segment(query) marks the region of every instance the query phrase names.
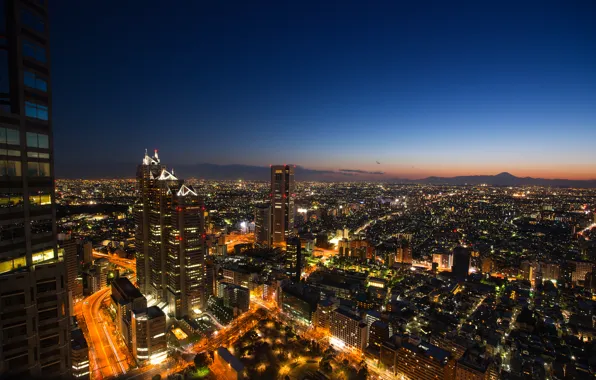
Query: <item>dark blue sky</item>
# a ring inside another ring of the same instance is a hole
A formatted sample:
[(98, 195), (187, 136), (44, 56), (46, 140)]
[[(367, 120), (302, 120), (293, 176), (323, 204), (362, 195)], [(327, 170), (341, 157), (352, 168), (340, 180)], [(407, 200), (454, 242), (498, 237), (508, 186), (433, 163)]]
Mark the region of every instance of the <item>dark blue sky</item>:
[(291, 162), (310, 168), (332, 170), (340, 169), (383, 170), (388, 176), (413, 178), (431, 175), (492, 174), (505, 170), (518, 175), (578, 178), (596, 177), (596, 1), (539, 1), (337, 1), (149, 1), (62, 1), (52, 2), (53, 109), (57, 176), (108, 176), (116, 165), (129, 165), (132, 176), (145, 148), (158, 148), (166, 164), (201, 163), (262, 165)]

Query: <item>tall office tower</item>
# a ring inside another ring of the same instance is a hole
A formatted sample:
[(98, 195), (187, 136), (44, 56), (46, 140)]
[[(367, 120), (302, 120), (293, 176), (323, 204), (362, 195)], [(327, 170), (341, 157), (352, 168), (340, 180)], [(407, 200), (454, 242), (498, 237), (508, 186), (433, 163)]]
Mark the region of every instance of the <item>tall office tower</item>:
[(462, 281), (467, 278), (470, 266), (470, 255), (471, 253), (469, 248), (459, 246), (454, 249), (453, 254), (453, 263), (452, 270), (457, 280)]
[(255, 242), (259, 245), (265, 247), (269, 247), (271, 244), (271, 204), (257, 204), (255, 208)]
[(271, 223), (272, 227), (271, 229), (272, 239), (274, 243), (282, 243), (288, 238), (292, 231), (294, 224), (294, 200), (295, 196), (294, 189), (294, 165), (276, 165), (271, 167)]
[(177, 187), (182, 183), (161, 164), (156, 150), (154, 156), (150, 158), (146, 152), (141, 165), (137, 169), (137, 180), (138, 202), (135, 206), (135, 221), (136, 225), (135, 238), (135, 246), (137, 257), (137, 282), (142, 293), (146, 295), (150, 295), (158, 301), (166, 301), (166, 260), (171, 207), (171, 198), (168, 193), (170, 187)]
[(286, 249), (286, 273), (289, 273), (293, 281), (298, 282), (300, 281), (302, 266), (301, 241), (299, 237), (292, 237), (287, 240)]
[(140, 289), (143, 294), (149, 294), (151, 282), (151, 266), (152, 260), (149, 253), (150, 239), (152, 234), (160, 232), (150, 229), (149, 217), (152, 212), (150, 201), (152, 193), (152, 189), (156, 186), (157, 181), (166, 165), (162, 165), (156, 150), (153, 157), (149, 157), (146, 150), (142, 163), (137, 169), (137, 202), (134, 206), (135, 232), (136, 267), (137, 271), (137, 282)]
[(90, 242), (86, 242), (83, 246), (83, 254), (84, 260), (82, 261), (86, 264), (88, 264), (92, 263), (93, 259), (93, 255), (92, 254), (93, 250), (92, 243)]
[(213, 260), (205, 260), (205, 289), (204, 291), (205, 299), (208, 300), (210, 296), (214, 295), (215, 289), (216, 270), (216, 266)]
[(169, 249), (167, 259), (167, 281), (169, 312), (179, 319), (197, 313), (206, 305), (205, 292), (206, 273), (204, 256), (205, 248), (204, 224), (203, 213), (204, 207), (196, 192), (192, 187), (183, 184), (178, 187), (171, 187), (170, 191), (172, 199), (171, 226), (169, 233)]
[[(78, 274), (77, 242), (71, 238), (71, 235), (63, 234), (58, 234), (58, 249), (62, 254), (67, 268), (66, 275), (66, 286), (68, 293), (69, 307), (71, 312), (71, 316), (74, 316), (74, 300), (82, 296), (82, 288), (78, 288), (76, 283)], [(80, 293), (76, 290), (81, 289)]]
[(195, 190), (176, 177), (162, 165), (156, 152), (152, 158), (146, 154), (137, 171), (139, 201), (135, 207), (136, 232), (135, 241), (137, 253), (137, 282), (142, 293), (150, 295), (159, 302), (166, 302), (169, 306), (169, 313), (177, 318), (181, 318), (201, 309), (206, 302), (204, 292), (206, 274), (204, 260), (205, 246), (204, 225), (204, 207)]
[(2, 215), (0, 223), (0, 377), (21, 375), (26, 378), (31, 376), (66, 377), (70, 375), (71, 367), (68, 293), (66, 287), (66, 267), (57, 249), (54, 196), (54, 182), (49, 41), (46, 1), (5, 0), (0, 3), (0, 210)]
[(408, 264), (412, 264), (413, 260), (412, 253), (412, 249), (408, 240), (403, 240), (397, 250), (397, 262), (400, 263)]

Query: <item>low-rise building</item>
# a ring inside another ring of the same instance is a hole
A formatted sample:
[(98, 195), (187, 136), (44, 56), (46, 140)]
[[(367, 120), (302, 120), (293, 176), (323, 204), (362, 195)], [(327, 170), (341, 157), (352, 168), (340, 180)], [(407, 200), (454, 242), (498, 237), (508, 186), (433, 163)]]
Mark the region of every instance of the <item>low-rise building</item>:
[(141, 363), (149, 361), (153, 365), (163, 362), (167, 357), (166, 322), (166, 317), (162, 310), (157, 306), (153, 306), (141, 311), (133, 311), (132, 316), (133, 346), (132, 352), (135, 359)]
[(426, 342), (410, 340), (404, 341), (398, 351), (397, 358), (397, 372), (401, 373), (408, 378), (413, 379), (425, 380), (446, 379), (452, 379), (455, 374), (455, 361), (450, 357), (450, 353)]
[(225, 372), (221, 375), (223, 375), (225, 379), (231, 379), (240, 380), (244, 378), (244, 366), (241, 361), (230, 353), (226, 347), (220, 347), (215, 351), (214, 356), (214, 361), (218, 368)]
[(76, 329), (71, 331), (71, 348), (72, 370), (73, 377), (77, 379), (86, 379), (90, 378), (90, 372), (89, 351), (87, 342), (81, 329)]
[(338, 309), (334, 310), (331, 316), (330, 330), (332, 337), (332, 343), (339, 346), (345, 345), (351, 348), (363, 351), (366, 347), (368, 327), (359, 316), (341, 308)]

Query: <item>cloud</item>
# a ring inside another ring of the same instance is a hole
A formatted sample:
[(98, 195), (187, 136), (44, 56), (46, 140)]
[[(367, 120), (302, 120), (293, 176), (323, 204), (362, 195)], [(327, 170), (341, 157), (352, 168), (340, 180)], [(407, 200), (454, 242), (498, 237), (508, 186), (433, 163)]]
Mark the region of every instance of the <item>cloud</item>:
[(344, 173), (362, 174), (377, 175), (381, 175), (385, 174), (384, 172), (380, 171), (368, 171), (353, 169), (339, 169), (339, 172)]

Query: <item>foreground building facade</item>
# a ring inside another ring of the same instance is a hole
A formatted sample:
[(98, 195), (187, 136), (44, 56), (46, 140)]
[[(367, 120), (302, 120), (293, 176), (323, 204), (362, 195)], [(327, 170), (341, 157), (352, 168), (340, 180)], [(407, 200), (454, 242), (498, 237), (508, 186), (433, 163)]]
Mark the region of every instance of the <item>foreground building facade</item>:
[(31, 1), (7, 0), (0, 3), (0, 71), (0, 185), (0, 377), (5, 374), (29, 376), (70, 376), (71, 366), (68, 293), (66, 266), (57, 248), (54, 197), (53, 143), (51, 113), (50, 63), (46, 1)]

